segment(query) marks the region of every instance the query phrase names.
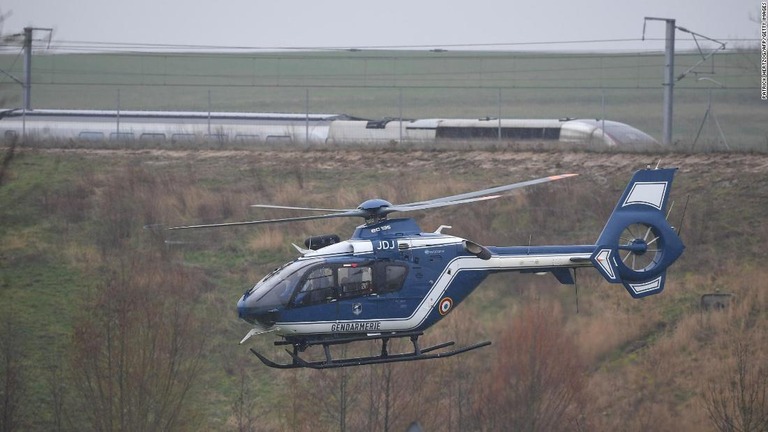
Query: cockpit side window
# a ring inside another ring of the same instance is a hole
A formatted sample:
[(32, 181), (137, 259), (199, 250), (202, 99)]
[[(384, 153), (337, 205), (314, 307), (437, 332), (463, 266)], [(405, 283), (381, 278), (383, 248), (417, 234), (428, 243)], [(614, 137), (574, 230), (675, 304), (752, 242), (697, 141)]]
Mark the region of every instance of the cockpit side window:
[(295, 298), (294, 304), (299, 305), (306, 305), (320, 303), (332, 300), (336, 297), (336, 280), (334, 270), (330, 267), (321, 267), (310, 271)]

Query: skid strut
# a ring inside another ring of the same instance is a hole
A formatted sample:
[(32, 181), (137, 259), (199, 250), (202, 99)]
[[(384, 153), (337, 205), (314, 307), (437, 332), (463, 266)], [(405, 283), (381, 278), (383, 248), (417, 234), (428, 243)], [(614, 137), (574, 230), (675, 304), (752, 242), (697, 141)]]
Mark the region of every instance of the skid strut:
[[(275, 346), (292, 345), (292, 350), (285, 350), (292, 359), (291, 363), (277, 363), (269, 359), (252, 348), (251, 351), (267, 366), (280, 369), (305, 368), (322, 369), (400, 362), (415, 361), (449, 357), (490, 345), (491, 341), (486, 341), (448, 351), (442, 350), (452, 346), (456, 343), (452, 341), (442, 343), (421, 349), (418, 338), (424, 334), (420, 332), (407, 332), (405, 333), (381, 334), (352, 337), (341, 337), (312, 341), (276, 341)], [(373, 356), (338, 359), (334, 359), (331, 353), (330, 346), (372, 340), (381, 340), (381, 350), (379, 355)], [(388, 346), (390, 339), (409, 338), (413, 348), (412, 352), (390, 354)], [(301, 358), (298, 353), (313, 345), (322, 345), (326, 360), (314, 361), (307, 361)]]

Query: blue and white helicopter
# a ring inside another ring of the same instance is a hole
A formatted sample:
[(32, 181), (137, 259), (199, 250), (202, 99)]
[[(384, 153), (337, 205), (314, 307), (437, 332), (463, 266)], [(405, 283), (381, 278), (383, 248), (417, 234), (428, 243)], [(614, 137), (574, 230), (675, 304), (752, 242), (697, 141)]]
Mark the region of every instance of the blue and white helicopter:
[[(239, 317), (254, 326), (240, 343), (257, 334), (272, 332), (282, 337), (275, 345), (291, 346), (289, 363), (274, 362), (255, 350), (250, 349), (265, 365), (276, 368), (331, 368), (447, 357), (489, 345), (488, 341), (453, 349), (454, 341), (421, 348), (418, 341), (424, 331), (445, 317), (491, 273), (504, 272), (552, 273), (562, 284), (574, 284), (574, 270), (581, 267), (595, 267), (609, 283), (621, 283), (634, 299), (660, 293), (664, 287), (667, 268), (683, 253), (684, 245), (664, 214), (676, 169), (649, 169), (636, 171), (594, 245), (522, 246), (484, 246), (469, 240), (441, 233), (445, 225), (432, 232), (423, 232), (412, 218), (387, 218), (391, 213), (417, 211), (499, 198), (511, 190), (566, 178), (576, 174), (559, 175), (431, 200), (397, 205), (381, 199), (367, 200), (355, 209), (326, 209), (265, 205), (255, 207), (324, 212), (319, 215), (242, 222), (176, 227), (171, 229), (203, 228), (274, 223), (345, 217), (363, 217), (365, 221), (348, 240), (342, 241), (336, 235), (311, 237), (305, 243), (306, 249), (296, 246), (302, 256), (273, 271), (245, 292), (237, 304)], [(381, 350), (377, 355), (352, 358), (333, 358), (331, 346), (369, 340), (381, 341)], [(400, 338), (409, 338), (414, 349), (404, 353), (389, 353), (388, 342)], [(324, 360), (306, 360), (299, 355), (311, 346), (323, 346)]]

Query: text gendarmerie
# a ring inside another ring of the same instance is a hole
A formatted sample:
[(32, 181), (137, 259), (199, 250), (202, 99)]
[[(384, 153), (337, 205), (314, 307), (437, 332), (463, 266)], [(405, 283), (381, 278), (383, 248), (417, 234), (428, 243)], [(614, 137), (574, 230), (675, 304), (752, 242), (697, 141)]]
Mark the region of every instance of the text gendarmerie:
[(376, 331), (380, 330), (380, 322), (353, 322), (351, 323), (344, 323), (332, 324), (331, 328), (331, 332), (365, 332)]

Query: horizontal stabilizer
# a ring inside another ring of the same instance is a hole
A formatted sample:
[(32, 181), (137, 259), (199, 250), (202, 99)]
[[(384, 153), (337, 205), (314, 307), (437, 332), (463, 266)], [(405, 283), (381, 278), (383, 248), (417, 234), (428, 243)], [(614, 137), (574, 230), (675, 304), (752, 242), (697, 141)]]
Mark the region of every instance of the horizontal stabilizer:
[(659, 293), (663, 290), (666, 277), (666, 272), (662, 272), (659, 276), (645, 281), (637, 282), (624, 282), (623, 284), (633, 298), (639, 298)]
[(551, 271), (552, 273), (557, 279), (561, 284), (574, 285), (575, 281), (572, 273), (569, 268), (553, 268)]

